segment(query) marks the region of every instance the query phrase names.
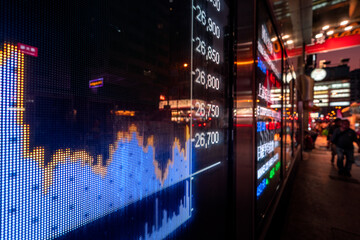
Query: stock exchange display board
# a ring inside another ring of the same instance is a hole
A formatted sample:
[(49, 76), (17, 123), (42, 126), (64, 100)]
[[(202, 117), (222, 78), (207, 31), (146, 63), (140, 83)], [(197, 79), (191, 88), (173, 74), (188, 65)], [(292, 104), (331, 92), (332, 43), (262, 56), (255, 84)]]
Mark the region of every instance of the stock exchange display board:
[(193, 24), (191, 33), (192, 43), (191, 69), (192, 75), (192, 95), (194, 110), (194, 117), (192, 118), (193, 138), (195, 145), (196, 156), (203, 160), (198, 161), (194, 167), (194, 171), (199, 171), (221, 164), (221, 160), (226, 159), (226, 147), (227, 129), (228, 125), (224, 118), (228, 113), (225, 103), (226, 97), (227, 81), (226, 83), (228, 67), (226, 61), (225, 36), (229, 34), (226, 30), (226, 25), (228, 14), (228, 7), (221, 0), (193, 0)]
[(264, 214), (274, 196), (280, 181), (281, 155), (281, 101), (282, 92), (281, 69), (281, 60), (275, 60), (275, 55), (271, 38), (277, 39), (270, 17), (266, 10), (265, 6), (260, 5), (258, 8), (257, 56), (256, 83), (257, 90), (256, 95), (256, 119), (257, 123), (256, 134), (257, 151), (256, 160), (257, 179), (256, 198), (257, 200), (256, 209), (258, 220)]
[(151, 239), (223, 236), (226, 217), (225, 211), (218, 207), (226, 204), (227, 134), (228, 111), (226, 101), (228, 73), (227, 47), (228, 7), (225, 0), (153, 1), (77, 0), (55, 4), (50, 1), (3, 1), (0, 5), (0, 93), (1, 227), (0, 239), (85, 239)]

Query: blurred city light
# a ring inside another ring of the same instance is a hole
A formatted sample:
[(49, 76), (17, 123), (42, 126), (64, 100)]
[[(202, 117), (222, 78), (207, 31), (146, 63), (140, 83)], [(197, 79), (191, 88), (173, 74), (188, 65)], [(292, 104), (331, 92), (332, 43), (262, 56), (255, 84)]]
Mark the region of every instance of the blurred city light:
[(349, 21), (347, 20), (345, 20), (341, 22), (340, 25), (341, 26), (347, 25)]
[(315, 37), (316, 38), (321, 38), (323, 35), (323, 33), (318, 33), (320, 34), (316, 34)]

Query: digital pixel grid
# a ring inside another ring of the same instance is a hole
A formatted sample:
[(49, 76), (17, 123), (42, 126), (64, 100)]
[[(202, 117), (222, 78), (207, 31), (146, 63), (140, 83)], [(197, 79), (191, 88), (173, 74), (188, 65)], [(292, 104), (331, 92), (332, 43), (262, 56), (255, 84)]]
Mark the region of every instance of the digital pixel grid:
[(185, 194), (175, 213), (169, 213), (165, 210), (155, 209), (160, 212), (154, 225), (144, 224), (144, 236), (139, 235), (138, 239), (160, 239), (165, 237), (176, 229), (191, 217), (190, 200), (190, 188), (188, 179), (190, 175), (190, 153), (191, 141), (188, 128), (186, 128), (186, 141), (182, 144), (177, 137), (169, 144), (172, 149), (171, 157), (166, 164), (165, 172), (160, 168), (155, 156), (154, 135), (145, 139), (140, 134), (136, 125), (131, 125), (127, 131), (119, 131), (115, 142), (109, 145), (109, 158), (103, 166), (103, 155), (98, 155), (96, 161), (92, 155), (85, 150), (66, 148), (59, 149), (52, 154), (50, 163), (45, 164), (44, 158), (46, 149), (42, 146), (30, 147), (29, 140), (31, 129), (24, 121), (24, 79), (25, 57), (15, 44), (5, 43), (0, 51), (0, 125), (1, 189), (1, 239), (48, 239), (60, 236), (79, 227), (173, 185), (183, 181), (186, 188)]

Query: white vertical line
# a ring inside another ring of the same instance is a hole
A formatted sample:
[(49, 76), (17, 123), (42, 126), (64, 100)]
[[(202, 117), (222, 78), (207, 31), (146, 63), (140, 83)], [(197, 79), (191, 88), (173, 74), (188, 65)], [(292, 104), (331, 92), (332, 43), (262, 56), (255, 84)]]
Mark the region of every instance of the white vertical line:
[[(193, 17), (194, 19), (193, 12), (194, 0), (191, 0), (191, 34), (190, 41), (191, 47), (190, 58), (191, 56), (190, 63), (190, 111), (190, 129), (189, 158), (190, 159), (189, 164), (189, 170), (191, 175), (192, 173), (192, 144), (193, 134), (192, 121), (193, 117), (192, 112), (193, 106), (192, 108), (193, 92), (193, 44), (193, 30), (194, 32), (193, 24), (194, 26)], [(188, 209), (192, 209), (192, 203), (191, 199), (192, 193), (192, 181), (190, 177), (190, 198), (189, 204), (190, 208)], [(191, 210), (190, 213), (191, 215)]]
[(159, 215), (158, 210), (158, 198), (156, 198), (156, 202), (155, 213), (155, 229), (158, 230), (158, 220), (159, 222), (158, 217), (158, 213)]

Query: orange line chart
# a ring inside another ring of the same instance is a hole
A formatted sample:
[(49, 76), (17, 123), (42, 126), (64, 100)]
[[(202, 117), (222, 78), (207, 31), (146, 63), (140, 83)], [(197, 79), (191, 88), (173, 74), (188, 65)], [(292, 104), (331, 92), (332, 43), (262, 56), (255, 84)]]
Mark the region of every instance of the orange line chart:
[[(17, 72), (13, 79), (15, 83), (14, 88), (16, 93), (9, 102), (11, 106), (16, 106), (9, 109), (15, 113), (16, 122), (22, 129), (23, 134), (20, 137), (20, 149), (22, 157), (26, 159), (31, 159), (36, 162), (40, 168), (44, 171), (43, 188), (43, 192), (46, 194), (53, 181), (53, 174), (55, 167), (60, 164), (64, 164), (68, 161), (73, 162), (81, 162), (81, 166), (89, 165), (94, 173), (102, 176), (103, 178), (107, 173), (108, 166), (113, 160), (113, 155), (120, 143), (127, 143), (131, 141), (135, 133), (137, 139), (138, 145), (142, 147), (143, 152), (148, 152), (149, 146), (155, 150), (153, 135), (147, 138), (146, 145), (143, 145), (144, 139), (140, 134), (136, 126), (131, 124), (128, 131), (118, 132), (116, 142), (109, 145), (109, 158), (106, 162), (106, 166), (102, 165), (103, 156), (98, 154), (95, 165), (92, 164), (95, 159), (90, 153), (85, 150), (79, 150), (71, 151), (70, 148), (60, 149), (57, 150), (52, 154), (50, 163), (45, 166), (45, 151), (44, 147), (40, 146), (30, 149), (29, 144), (30, 126), (24, 123), (24, 61), (24, 54), (14, 45), (6, 43), (4, 45), (3, 51), (0, 51), (0, 66), (7, 63), (14, 55), (14, 53), (17, 53)], [(152, 162), (155, 168), (155, 174), (157, 179), (163, 184), (169, 173), (169, 167), (173, 167), (174, 163), (175, 150), (178, 149), (185, 160), (188, 160), (189, 147), (186, 143), (184, 148), (181, 148), (180, 140), (176, 136), (174, 140), (171, 144), (172, 148), (172, 158), (167, 160), (166, 166), (164, 172), (159, 166), (159, 161), (155, 159), (155, 151), (153, 151), (153, 157)], [(188, 142), (190, 138), (189, 126), (186, 126), (185, 135), (186, 142)]]

